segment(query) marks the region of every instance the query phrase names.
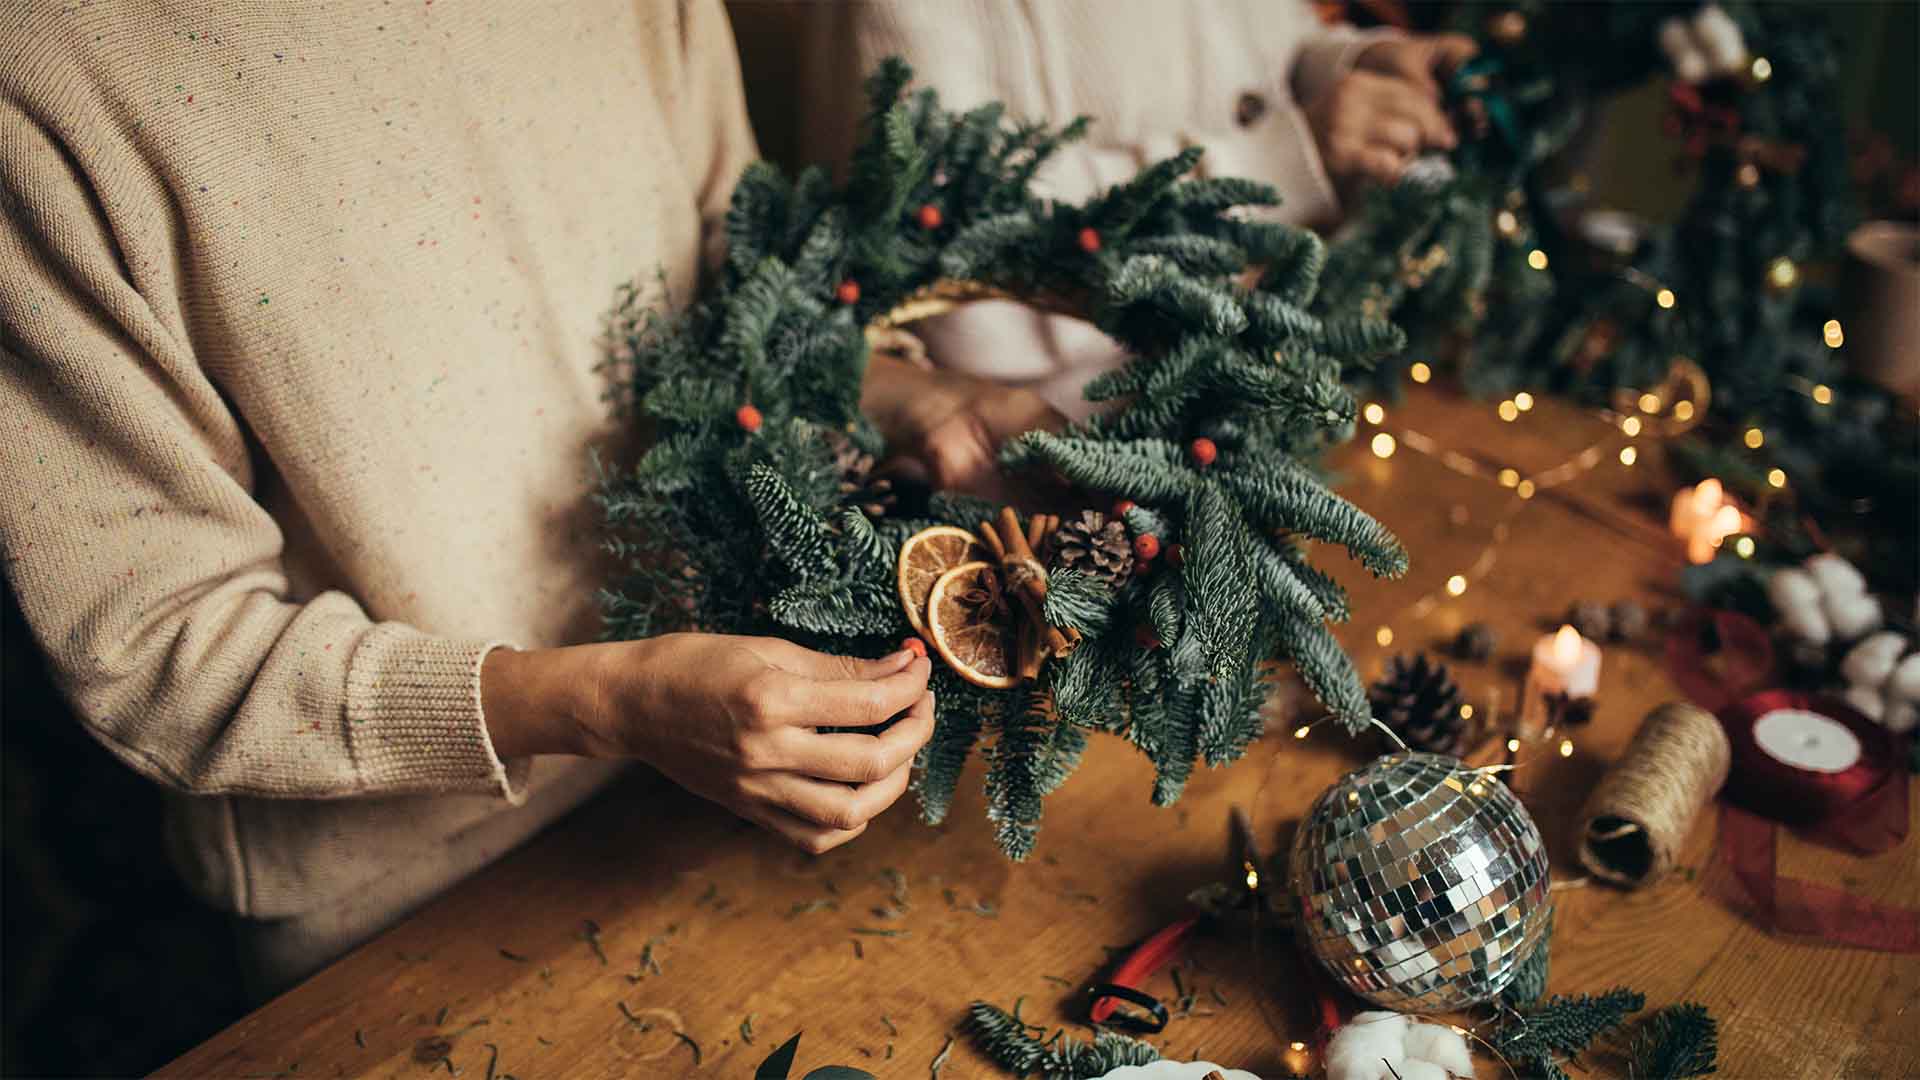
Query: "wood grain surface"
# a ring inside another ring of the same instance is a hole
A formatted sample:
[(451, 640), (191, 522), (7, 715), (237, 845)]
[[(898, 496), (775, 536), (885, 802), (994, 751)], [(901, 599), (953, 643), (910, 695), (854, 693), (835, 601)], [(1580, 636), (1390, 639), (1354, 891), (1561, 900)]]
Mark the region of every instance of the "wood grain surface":
[[(1109, 954), (1185, 914), (1190, 890), (1230, 877), (1228, 810), (1243, 805), (1274, 852), (1321, 788), (1377, 750), (1324, 728), (1299, 741), (1290, 732), (1304, 717), (1283, 711), (1241, 764), (1198, 772), (1177, 808), (1150, 806), (1151, 767), (1117, 738), (1096, 739), (1077, 775), (1049, 800), (1035, 857), (1015, 866), (998, 854), (983, 818), (977, 760), (944, 827), (921, 825), (909, 797), (848, 848), (812, 859), (641, 770), (523, 848), (158, 1073), (162, 1076), (571, 1078), (745, 1076), (784, 1039), (804, 1031), (794, 1077), (823, 1064), (852, 1064), (884, 1077), (924, 1078), (975, 998), (1023, 1008), (1029, 1022), (1078, 1028), (1085, 1012), (1076, 988), (1099, 975)], [(1671, 604), (1680, 548), (1664, 536), (1665, 503), (1673, 488), (1657, 446), (1641, 440), (1637, 465), (1620, 466), (1612, 429), (1590, 414), (1545, 401), (1512, 424), (1495, 419), (1493, 406), (1418, 387), (1384, 424), (1530, 476), (1599, 445), (1601, 462), (1574, 482), (1526, 498), (1404, 448), (1384, 461), (1365, 451), (1370, 428), (1334, 458), (1346, 494), (1400, 532), (1414, 558), (1406, 580), (1374, 583), (1336, 551), (1318, 552), (1354, 589), (1355, 617), (1340, 633), (1369, 677), (1392, 651), (1441, 648), (1463, 624), (1482, 619), (1502, 635), (1493, 661), (1454, 667), (1470, 701), (1515, 707), (1528, 648), (1574, 600), (1638, 599), (1654, 609)], [(1634, 893), (1582, 882), (1572, 836), (1581, 802), (1647, 711), (1676, 695), (1653, 646), (1607, 645), (1596, 722), (1576, 732), (1571, 757), (1531, 747), (1514, 783), (1548, 837), (1557, 888), (1551, 990), (1571, 994), (1625, 984), (1646, 992), (1649, 1009), (1691, 999), (1706, 1003), (1720, 1022), (1721, 1076), (1736, 1078), (1920, 1076), (1920, 959), (1771, 938), (1704, 894), (1699, 879), (1713, 855), (1714, 814), (1702, 815), (1674, 875)], [(1203, 1057), (1276, 1078), (1299, 1059), (1288, 1044), (1312, 1036), (1311, 1005), (1284, 939), (1244, 926), (1223, 926), (1197, 941), (1179, 963), (1195, 1008), (1154, 1039), (1174, 1058)], [(1780, 870), (1884, 901), (1920, 902), (1920, 859), (1914, 842), (1873, 858), (1845, 855), (1782, 836)], [(940, 1080), (1000, 1075), (958, 1037)], [(1602, 1052), (1583, 1059), (1592, 1076), (1626, 1076), (1625, 1060)], [(1485, 570), (1455, 599), (1442, 583), (1478, 562)], [(1172, 995), (1169, 973), (1151, 988)], [(1481, 1076), (1505, 1075), (1484, 1058)]]

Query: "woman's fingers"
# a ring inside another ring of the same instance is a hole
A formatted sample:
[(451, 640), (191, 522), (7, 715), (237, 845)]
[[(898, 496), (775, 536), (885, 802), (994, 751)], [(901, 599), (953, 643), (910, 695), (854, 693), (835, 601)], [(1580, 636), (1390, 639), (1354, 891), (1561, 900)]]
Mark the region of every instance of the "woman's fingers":
[(1398, 180), (1406, 164), (1406, 157), (1397, 152), (1375, 144), (1363, 150), (1356, 157), (1356, 167), (1361, 174), (1375, 181), (1385, 184), (1390, 184)]
[(782, 836), (801, 849), (815, 855), (823, 854), (857, 837), (865, 831), (865, 823), (853, 829), (835, 829), (818, 825), (773, 805), (758, 805), (742, 810), (743, 816)]
[(1385, 122), (1383, 116), (1402, 122), (1412, 122), (1425, 145), (1450, 148), (1458, 143), (1450, 124), (1433, 98), (1420, 92), (1404, 80), (1376, 76), (1367, 82), (1367, 92), (1374, 109), (1373, 124), (1376, 128)]
[(1389, 117), (1378, 124), (1373, 134), (1373, 142), (1410, 158), (1420, 151), (1422, 137), (1421, 132), (1415, 123), (1405, 119)]
[(931, 692), (922, 695), (899, 720), (877, 734), (854, 732), (815, 732), (793, 727), (781, 732), (783, 769), (819, 779), (859, 784), (879, 781), (910, 762), (934, 731), (934, 698)]
[(925, 694), (931, 667), (930, 660), (918, 656), (894, 674), (874, 679), (815, 680), (789, 674), (781, 688), (783, 700), (778, 719), (785, 725), (807, 727), (870, 727), (879, 725), (911, 707)]
[(874, 817), (892, 805), (906, 791), (912, 768), (909, 761), (890, 774), (872, 783), (854, 786), (785, 772), (757, 774), (744, 782), (743, 789), (750, 795), (814, 826), (836, 832), (854, 833), (861, 829)]
[(905, 648), (873, 660), (819, 652), (783, 639), (769, 637), (753, 639), (753, 648), (773, 666), (797, 675), (819, 680), (864, 680), (882, 678), (903, 671), (909, 666), (916, 654)]

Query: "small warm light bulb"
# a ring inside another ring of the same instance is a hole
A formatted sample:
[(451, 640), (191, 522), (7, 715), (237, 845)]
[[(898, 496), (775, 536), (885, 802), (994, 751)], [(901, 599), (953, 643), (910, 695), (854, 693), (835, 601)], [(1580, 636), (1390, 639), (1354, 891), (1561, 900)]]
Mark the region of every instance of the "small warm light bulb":
[(1308, 737), (1310, 730), (1310, 726), (1304, 725), (1295, 729), (1294, 734), (1294, 738), (1303, 740)]
[(1470, 704), (1462, 704), (1459, 708), (1459, 714), (1462, 719), (1471, 719), (1474, 715), (1474, 707)]
[(1383, 626), (1378, 629), (1375, 636), (1377, 644), (1383, 647), (1391, 645), (1394, 639), (1394, 635), (1391, 628)]
[(1518, 232), (1520, 225), (1517, 215), (1510, 209), (1503, 208), (1495, 214), (1496, 229), (1504, 237), (1512, 237)]
[(1642, 429), (1642, 422), (1638, 417), (1628, 416), (1621, 421), (1622, 432), (1630, 437), (1638, 436)]
[(1757, 427), (1746, 429), (1743, 438), (1744, 444), (1751, 449), (1757, 449), (1763, 446), (1765, 439), (1764, 431)]
[(1735, 553), (1742, 558), (1750, 558), (1755, 554), (1756, 544), (1752, 536), (1741, 536), (1735, 540)]
[(1691, 420), (1694, 414), (1695, 408), (1692, 402), (1683, 400), (1675, 404), (1673, 408), (1673, 415), (1676, 420), (1683, 422)]
[(1833, 390), (1825, 384), (1816, 384), (1811, 391), (1811, 397), (1816, 403), (1824, 406), (1831, 404), (1833, 397)]
[[(1360, 800), (1359, 792), (1350, 790), (1348, 800), (1351, 804), (1358, 804)], [(1357, 961), (1363, 964), (1364, 964), (1364, 961)]]
[(1563, 625), (1556, 633), (1551, 646), (1552, 654), (1557, 666), (1564, 669), (1571, 669), (1579, 660), (1584, 640), (1576, 628), (1570, 625)]
[(1839, 349), (1844, 343), (1845, 339), (1842, 325), (1838, 319), (1830, 319), (1825, 322), (1822, 329), (1823, 339), (1826, 346), (1832, 349)]
[(1304, 1052), (1307, 1047), (1307, 1043), (1300, 1041), (1294, 1041), (1290, 1043), (1290, 1049), (1296, 1052)]
[(1548, 265), (1548, 256), (1543, 250), (1536, 248), (1529, 252), (1527, 257), (1528, 265), (1536, 271), (1544, 271)]
[(1631, 445), (1622, 448), (1619, 452), (1619, 460), (1623, 466), (1631, 467), (1637, 462), (1637, 448)]
[(1535, 404), (1535, 400), (1531, 394), (1524, 391), (1515, 394), (1513, 400), (1517, 408), (1522, 412), (1530, 411)]
[(1511, 488), (1516, 487), (1520, 481), (1518, 472), (1511, 468), (1502, 468), (1497, 475), (1498, 482), (1504, 487)]
[(1363, 415), (1368, 423), (1378, 425), (1384, 421), (1385, 413), (1383, 406), (1376, 402), (1369, 402), (1362, 409)]
[(1516, 420), (1520, 410), (1514, 400), (1503, 400), (1498, 405), (1497, 412), (1501, 420), (1509, 422)]
[(1657, 291), (1655, 298), (1657, 305), (1663, 309), (1670, 309), (1674, 307), (1676, 302), (1676, 297), (1673, 291), (1667, 288), (1662, 288)]
[(1562, 757), (1571, 757), (1574, 751), (1574, 743), (1569, 739), (1563, 739), (1558, 746), (1559, 752)]
[(1390, 433), (1381, 432), (1374, 435), (1371, 441), (1371, 449), (1375, 456), (1382, 459), (1390, 458), (1396, 450), (1396, 441)]
[(1257, 869), (1250, 864), (1246, 864), (1245, 881), (1248, 891), (1258, 891), (1260, 877)]
[(1770, 469), (1767, 474), (1767, 481), (1770, 486), (1777, 489), (1785, 487), (1788, 479), (1783, 469), (1776, 467)]
[(1414, 362), (1409, 369), (1409, 375), (1415, 383), (1424, 384), (1428, 383), (1432, 376), (1432, 368), (1424, 362)]
[(1475, 796), (1479, 796), (1484, 795), (1486, 789), (1480, 782), (1476, 781), (1467, 786), (1469, 793)]
[(1516, 494), (1522, 499), (1528, 499), (1532, 498), (1536, 490), (1536, 484), (1531, 480), (1522, 480), (1515, 486)]
[(1509, 753), (1516, 752), (1520, 749), (1520, 740), (1516, 738), (1509, 738), (1506, 743), (1506, 748)]
[(1445, 587), (1447, 592), (1453, 596), (1460, 596), (1466, 591), (1468, 584), (1466, 577), (1456, 573), (1448, 579)]
[(1761, 56), (1753, 59), (1750, 68), (1751, 74), (1755, 81), (1760, 82), (1768, 81), (1773, 72), (1772, 66), (1768, 58)]
[(1649, 414), (1656, 414), (1661, 410), (1662, 400), (1658, 395), (1648, 391), (1639, 396), (1638, 405), (1642, 412)]

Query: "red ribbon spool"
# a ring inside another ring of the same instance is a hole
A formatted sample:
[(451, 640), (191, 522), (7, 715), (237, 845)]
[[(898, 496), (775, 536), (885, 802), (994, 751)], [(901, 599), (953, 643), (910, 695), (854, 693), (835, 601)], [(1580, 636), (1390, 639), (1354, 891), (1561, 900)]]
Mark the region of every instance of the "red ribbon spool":
[[(1746, 697), (1719, 710), (1717, 715), (1732, 748), (1731, 767), (1725, 794), (1731, 800), (1760, 815), (1794, 826), (1820, 825), (1843, 815), (1857, 814), (1862, 803), (1896, 777), (1903, 781), (1894, 735), (1840, 700), (1783, 690), (1771, 690)], [(1774, 713), (1810, 713), (1841, 725), (1859, 744), (1859, 759), (1837, 771), (1819, 771), (1793, 766), (1763, 749), (1756, 731), (1761, 721)], [(1860, 847), (1849, 840), (1845, 846)]]

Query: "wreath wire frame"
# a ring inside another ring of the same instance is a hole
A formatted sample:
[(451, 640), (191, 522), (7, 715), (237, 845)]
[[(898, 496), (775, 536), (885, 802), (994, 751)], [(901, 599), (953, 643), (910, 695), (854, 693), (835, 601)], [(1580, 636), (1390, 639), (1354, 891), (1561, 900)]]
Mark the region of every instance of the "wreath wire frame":
[(1045, 621), (1080, 632), (1082, 645), (1012, 690), (984, 689), (935, 664), (936, 732), (917, 757), (914, 786), (926, 821), (944, 821), (966, 761), (982, 748), (987, 816), (1006, 855), (1021, 860), (1033, 850), (1044, 798), (1070, 776), (1093, 732), (1124, 736), (1155, 763), (1154, 803), (1177, 801), (1197, 758), (1217, 767), (1238, 759), (1260, 731), (1273, 660), (1290, 660), (1327, 710), (1354, 731), (1369, 722), (1365, 687), (1326, 623), (1347, 617), (1344, 590), (1309, 558), (1311, 540), (1339, 545), (1377, 576), (1404, 573), (1406, 551), (1385, 527), (1329, 490), (1313, 464), (1318, 449), (1351, 434), (1355, 405), (1339, 376), (1402, 348), (1401, 332), (1380, 318), (1307, 312), (1325, 251), (1313, 233), (1248, 215), (1279, 200), (1270, 186), (1240, 179), (1189, 178), (1200, 151), (1184, 151), (1077, 207), (1036, 197), (1033, 178), (1052, 151), (1086, 127), (1007, 124), (998, 105), (947, 113), (930, 90), (907, 93), (911, 70), (892, 59), (867, 82), (870, 110), (844, 188), (812, 169), (791, 180), (763, 163), (742, 176), (728, 216), (728, 261), (693, 304), (674, 314), (657, 310), (631, 285), (620, 292), (609, 328), (622, 405), (653, 444), (630, 469), (603, 471), (598, 497), (620, 573), (601, 594), (607, 636), (630, 639), (678, 629), (780, 635), (825, 652), (876, 657), (896, 649), (911, 630), (895, 593), (895, 562), (902, 541), (931, 524), (972, 527), (1001, 508), (958, 492), (928, 492), (876, 517), (844, 494), (839, 462), (885, 453), (882, 437), (858, 408), (871, 335), (986, 297), (1007, 297), (1087, 318), (1133, 354), (1086, 389), (1104, 410), (1060, 433), (1030, 432), (1004, 447), (1002, 465), (1063, 478), (1089, 508), (1125, 501), (1125, 530), (1182, 549), (1181, 559), (1142, 560), (1130, 577), (1112, 583), (1076, 569), (1050, 568)]

